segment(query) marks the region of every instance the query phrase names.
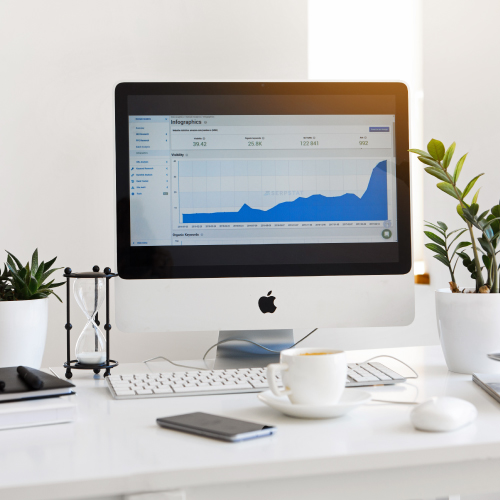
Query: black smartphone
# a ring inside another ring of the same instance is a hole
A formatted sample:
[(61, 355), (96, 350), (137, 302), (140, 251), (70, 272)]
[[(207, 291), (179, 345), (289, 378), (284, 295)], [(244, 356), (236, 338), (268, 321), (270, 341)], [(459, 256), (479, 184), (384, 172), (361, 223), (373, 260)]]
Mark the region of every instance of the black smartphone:
[(156, 421), (159, 426), (167, 428), (231, 442), (235, 442), (272, 435), (277, 431), (275, 427), (220, 416), (199, 412), (186, 414), (169, 417), (159, 418)]

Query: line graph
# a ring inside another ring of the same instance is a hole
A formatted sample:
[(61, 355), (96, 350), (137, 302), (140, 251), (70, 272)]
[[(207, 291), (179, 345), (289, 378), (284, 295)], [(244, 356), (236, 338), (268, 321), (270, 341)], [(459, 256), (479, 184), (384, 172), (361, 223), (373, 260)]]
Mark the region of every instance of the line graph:
[(179, 188), (181, 192), (181, 210), (183, 223), (240, 223), (263, 222), (350, 221), (386, 220), (388, 212), (387, 179), (387, 160), (357, 159), (341, 159), (304, 161), (290, 160), (233, 161), (205, 162), (192, 161), (187, 165), (179, 165)]

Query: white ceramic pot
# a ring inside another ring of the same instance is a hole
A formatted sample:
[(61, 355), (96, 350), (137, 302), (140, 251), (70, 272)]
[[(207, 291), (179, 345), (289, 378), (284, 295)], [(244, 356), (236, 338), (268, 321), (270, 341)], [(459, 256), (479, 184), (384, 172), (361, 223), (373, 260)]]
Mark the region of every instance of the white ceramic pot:
[(16, 366), (22, 365), (34, 368), (40, 368), (46, 340), (48, 321), (48, 298), (42, 299), (18, 301), (0, 301), (0, 367)]
[(470, 374), (475, 373), (500, 373), (500, 362), (489, 359), (487, 354), (500, 352), (500, 294), (453, 293), (448, 289), (441, 289), (436, 291), (436, 308), (437, 324), (441, 343), (448, 369), (453, 372)]

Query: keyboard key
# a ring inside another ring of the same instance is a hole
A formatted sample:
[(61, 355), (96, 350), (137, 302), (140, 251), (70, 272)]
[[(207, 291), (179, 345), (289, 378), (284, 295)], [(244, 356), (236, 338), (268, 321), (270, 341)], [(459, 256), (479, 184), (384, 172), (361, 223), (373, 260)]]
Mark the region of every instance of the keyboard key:
[(194, 386), (191, 386), (187, 387), (178, 387), (174, 388), (175, 393), (182, 393), (197, 392), (201, 392), (204, 390), (208, 389), (210, 390), (212, 388), (208, 387), (209, 388)]
[(154, 392), (150, 389), (137, 389), (136, 392), (139, 395), (148, 395), (153, 393)]
[(262, 382), (260, 381), (251, 381), (250, 384), (255, 388), (267, 388), (268, 386), (268, 385), (267, 381)]
[(388, 368), (380, 363), (376, 362), (373, 362), (372, 365), (373, 366), (377, 369), (381, 371), (386, 375), (392, 378), (393, 379), (400, 379), (404, 378), (404, 377), (393, 371)]
[(347, 374), (356, 382), (367, 382), (374, 379), (372, 378), (374, 377), (365, 377), (363, 376), (351, 369), (348, 369), (348, 373)]
[(379, 370), (373, 367), (368, 363), (366, 363), (359, 365), (371, 374), (375, 376), (380, 380), (392, 380), (391, 378)]
[(156, 394), (165, 394), (174, 393), (174, 391), (169, 387), (163, 386), (160, 388), (153, 389), (153, 393)]
[(254, 387), (249, 383), (228, 383), (223, 385), (224, 388), (229, 388), (240, 389), (247, 388), (251, 389)]
[(135, 391), (127, 389), (120, 389), (115, 391), (117, 395), (118, 396), (122, 396), (135, 395)]

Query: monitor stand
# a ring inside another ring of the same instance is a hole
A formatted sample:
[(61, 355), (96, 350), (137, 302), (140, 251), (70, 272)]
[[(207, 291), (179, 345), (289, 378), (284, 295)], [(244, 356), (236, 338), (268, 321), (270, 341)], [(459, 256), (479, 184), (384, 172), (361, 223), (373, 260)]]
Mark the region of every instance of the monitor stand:
[[(217, 347), (214, 369), (242, 368), (253, 367), (264, 367), (271, 363), (279, 362), (279, 354), (268, 352), (257, 346), (247, 342), (237, 342), (237, 340), (244, 339), (260, 344), (272, 350), (279, 351), (289, 348), (294, 344), (293, 333), (293, 329), (281, 329), (277, 330), (232, 330), (220, 331), (218, 342), (224, 342)], [(225, 341), (236, 339), (230, 342)]]

